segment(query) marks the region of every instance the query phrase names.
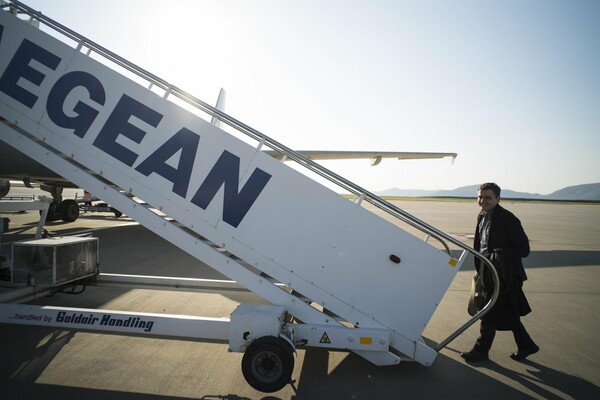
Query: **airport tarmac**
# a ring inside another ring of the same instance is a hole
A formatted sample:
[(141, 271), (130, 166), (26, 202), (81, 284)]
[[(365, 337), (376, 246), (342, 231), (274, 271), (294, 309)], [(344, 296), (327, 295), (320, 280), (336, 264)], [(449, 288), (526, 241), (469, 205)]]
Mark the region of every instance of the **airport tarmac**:
[[(519, 216), (531, 241), (532, 253), (524, 262), (529, 276), (524, 288), (534, 312), (522, 320), (541, 350), (524, 362), (513, 361), (507, 354), (516, 350), (511, 332), (498, 332), (490, 354), (490, 361), (467, 365), (458, 354), (470, 348), (478, 335), (477, 323), (443, 349), (431, 367), (409, 362), (389, 367), (377, 367), (352, 353), (309, 348), (298, 350), (293, 374), (294, 384), (272, 394), (259, 393), (246, 383), (240, 369), (242, 354), (227, 352), (227, 344), (137, 337), (0, 324), (0, 398), (8, 399), (294, 399), (600, 399), (600, 351), (596, 343), (600, 323), (600, 205), (517, 202), (504, 200), (501, 204)], [(102, 272), (176, 276), (218, 279), (223, 276), (125, 217), (117, 219), (112, 214), (84, 214), (75, 223), (52, 222), (45, 227), (57, 236), (90, 229), (100, 240), (100, 260)], [(31, 301), (37, 304), (225, 317), (240, 303), (263, 302), (257, 295), (246, 291), (174, 291), (102, 287), (89, 287), (82, 295), (59, 294)], [(439, 229), (470, 244), (477, 211), (475, 202), (398, 201), (399, 206)], [(467, 319), (466, 307), (473, 267), (469, 259), (460, 271), (424, 332), (427, 341), (438, 344)], [(10, 231), (2, 236), (2, 250), (6, 251), (10, 242), (31, 237), (35, 231), (36, 215), (31, 212), (24, 214), (10, 214)]]

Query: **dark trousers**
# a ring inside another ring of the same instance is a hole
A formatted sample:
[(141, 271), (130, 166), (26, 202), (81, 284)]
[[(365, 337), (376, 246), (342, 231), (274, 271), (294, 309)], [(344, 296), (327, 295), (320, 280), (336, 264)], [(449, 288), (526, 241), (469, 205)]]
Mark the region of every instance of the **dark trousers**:
[[(480, 335), (473, 349), (484, 354), (488, 354), (496, 334), (496, 320), (494, 314), (494, 310), (493, 310), (482, 318), (480, 328)], [(519, 350), (526, 350), (534, 348), (536, 345), (519, 319), (517, 320), (512, 329), (511, 329), (516, 343)]]

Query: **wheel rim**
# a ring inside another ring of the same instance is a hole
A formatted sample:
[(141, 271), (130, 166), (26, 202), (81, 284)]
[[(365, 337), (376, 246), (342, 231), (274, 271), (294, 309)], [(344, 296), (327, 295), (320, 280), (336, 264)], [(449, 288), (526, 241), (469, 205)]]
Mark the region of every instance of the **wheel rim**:
[(283, 372), (283, 366), (279, 357), (274, 353), (270, 351), (262, 351), (257, 353), (253, 361), (251, 366), (253, 374), (257, 379), (264, 383), (271, 383), (277, 381)]

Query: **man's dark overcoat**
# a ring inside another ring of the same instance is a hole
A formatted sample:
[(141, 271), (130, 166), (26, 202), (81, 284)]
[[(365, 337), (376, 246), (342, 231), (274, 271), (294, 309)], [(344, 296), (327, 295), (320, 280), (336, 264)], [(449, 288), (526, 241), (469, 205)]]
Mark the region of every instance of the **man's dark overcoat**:
[[(488, 235), (488, 257), (497, 269), (500, 280), (500, 294), (497, 302), (490, 314), (496, 319), (498, 330), (508, 330), (512, 329), (513, 324), (517, 322), (520, 316), (527, 315), (531, 310), (522, 289), (523, 281), (528, 280), (523, 266), (522, 258), (527, 257), (530, 251), (529, 242), (519, 219), (513, 214), (498, 204), (493, 208)], [(474, 247), (479, 252), (481, 248), (479, 226), (483, 217), (483, 212), (478, 216), (475, 234)], [(484, 279), (487, 288), (493, 288), (488, 275), (484, 272)], [(474, 263), (479, 273), (481, 268), (481, 261), (476, 258)]]

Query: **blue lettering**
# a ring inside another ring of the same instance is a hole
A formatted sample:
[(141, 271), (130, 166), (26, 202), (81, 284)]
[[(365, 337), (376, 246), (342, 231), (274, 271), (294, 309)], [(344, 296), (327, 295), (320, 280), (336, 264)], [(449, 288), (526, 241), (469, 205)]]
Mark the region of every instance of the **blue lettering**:
[[(74, 135), (80, 138), (85, 137), (98, 117), (107, 99), (106, 89), (97, 77), (85, 71), (72, 71), (60, 76), (49, 92), (45, 105), (50, 120), (60, 128), (72, 130)], [(240, 157), (224, 150), (190, 201), (205, 211), (219, 191), (224, 188), (222, 220), (236, 229), (264, 189), (271, 178), (270, 174), (256, 167), (240, 190)], [(150, 127), (157, 128), (163, 118), (162, 114), (123, 93), (93, 142), (95, 147), (130, 167), (135, 165), (140, 154), (122, 141), (123, 137), (135, 144), (141, 144)], [(172, 192), (185, 199), (187, 195), (201, 136), (187, 128), (183, 127), (134, 168), (146, 177), (156, 173), (173, 184)], [(55, 71), (63, 59), (27, 39), (23, 39), (10, 62), (0, 77), (0, 91), (27, 107), (33, 109), (41, 95), (20, 86), (19, 82), (27, 81), (30, 85), (40, 87), (50, 71)], [(96, 317), (82, 315), (77, 316), (59, 312), (56, 321), (80, 323), (95, 323)], [(70, 109), (64, 110), (68, 97), (82, 94), (82, 98)], [(116, 320), (105, 316), (99, 323), (114, 325)], [(0, 25), (0, 42), (3, 38), (4, 26)], [(143, 322), (148, 330), (152, 329), (152, 322)], [(172, 161), (179, 155), (178, 162)], [(142, 128), (145, 123), (148, 129)]]
[(49, 94), (47, 102), (47, 109), (50, 119), (57, 125), (64, 128), (73, 129), (76, 136), (83, 138), (98, 114), (100, 112), (79, 100), (73, 109), (77, 116), (73, 117), (69, 117), (64, 113), (63, 108), (65, 100), (69, 93), (75, 88), (80, 86), (87, 89), (91, 99), (100, 105), (104, 105), (106, 97), (104, 88), (99, 80), (91, 74), (80, 71), (74, 71), (66, 74), (59, 79), (53, 87)]
[(30, 66), (29, 61), (35, 60), (54, 71), (62, 59), (59, 57), (26, 39), (24, 39), (0, 79), (0, 90), (17, 101), (29, 108), (33, 108), (38, 98), (39, 97), (18, 85), (18, 80), (22, 78), (39, 87), (44, 79), (46, 75)]
[(232, 226), (237, 227), (256, 200), (272, 176), (261, 169), (256, 168), (240, 192), (238, 194), (239, 176), (239, 170), (240, 158), (227, 151), (224, 151), (211, 170), (191, 201), (200, 208), (206, 209), (220, 188), (224, 185), (223, 220)]
[(128, 166), (132, 166), (138, 157), (136, 153), (116, 142), (119, 135), (122, 135), (139, 144), (147, 133), (129, 122), (129, 117), (134, 116), (156, 128), (163, 116), (163, 115), (148, 107), (123, 93), (121, 98), (93, 143), (94, 145)]
[[(165, 178), (173, 183), (173, 192), (184, 198), (186, 197), (195, 157), (199, 142), (200, 136), (184, 127), (141, 163), (135, 169), (146, 176), (154, 172)], [(181, 152), (177, 168), (174, 168), (165, 162), (179, 151)]]
[(59, 322), (64, 322), (64, 320), (66, 313), (64, 312), (59, 312), (56, 318), (56, 321)]

